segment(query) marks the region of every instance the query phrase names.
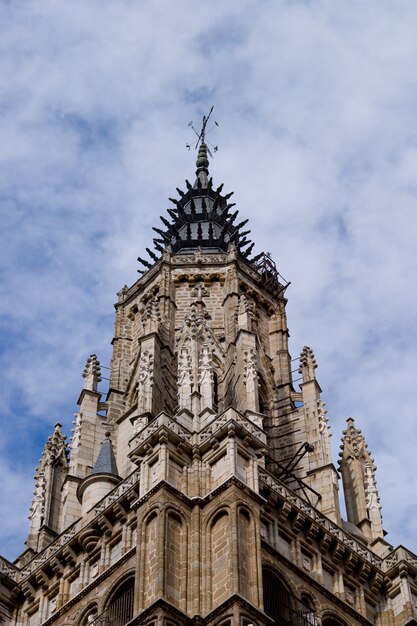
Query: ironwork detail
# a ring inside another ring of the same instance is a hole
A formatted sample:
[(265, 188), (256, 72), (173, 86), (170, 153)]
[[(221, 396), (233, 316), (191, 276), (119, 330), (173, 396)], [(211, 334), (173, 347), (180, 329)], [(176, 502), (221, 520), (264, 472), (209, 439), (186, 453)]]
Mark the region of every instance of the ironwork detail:
[(133, 597), (134, 589), (132, 588), (109, 604), (109, 606), (101, 614), (88, 621), (88, 626), (124, 626), (133, 618)]
[(275, 263), (269, 253), (262, 252), (251, 261), (249, 261), (251, 265), (261, 277), (263, 285), (271, 292), (278, 296), (283, 294), (290, 284), (290, 282), (285, 281), (278, 271)]
[(313, 609), (301, 600), (290, 593), (272, 572), (264, 571), (264, 601), (265, 613), (274, 620), (273, 622), (274, 626), (317, 626), (318, 622)]

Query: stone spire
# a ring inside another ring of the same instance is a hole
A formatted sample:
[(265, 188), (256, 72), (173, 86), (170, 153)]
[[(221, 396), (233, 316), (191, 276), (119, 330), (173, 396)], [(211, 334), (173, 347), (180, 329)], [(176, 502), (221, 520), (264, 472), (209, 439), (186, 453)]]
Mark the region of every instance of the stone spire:
[[(47, 440), (35, 474), (35, 489), (29, 515), (30, 527), (27, 545), (35, 550), (41, 549), (44, 541), (51, 538), (49, 534), (59, 532), (60, 528), (61, 504), (61, 491), (68, 468), (66, 436), (62, 435), (61, 424), (56, 423), (53, 434)], [(46, 529), (42, 534), (41, 528)]]
[(98, 384), (101, 380), (101, 367), (96, 355), (92, 354), (87, 360), (84, 370), (83, 374), (84, 382), (84, 389), (91, 391), (97, 391)]
[(112, 443), (110, 437), (110, 432), (106, 432), (106, 436), (102, 443), (96, 462), (92, 471), (92, 474), (101, 474), (103, 473), (112, 474), (119, 477), (116, 460), (113, 449)]
[[(186, 179), (186, 191), (177, 188), (179, 199), (169, 198), (176, 208), (168, 209), (170, 219), (160, 216), (164, 228), (153, 228), (158, 237), (153, 240), (157, 253), (162, 253), (168, 245), (173, 253), (183, 250), (191, 250), (200, 248), (208, 249), (212, 252), (226, 251), (230, 243), (237, 247), (238, 253), (251, 263), (255, 262), (257, 258), (249, 259), (254, 244), (247, 238), (251, 230), (242, 230), (248, 220), (236, 223), (238, 211), (231, 211), (235, 204), (228, 201), (234, 192), (222, 195), (223, 184), (214, 189), (212, 179), (209, 175), (209, 163), (208, 156), (210, 152), (205, 140), (204, 131), (199, 138), (198, 153), (196, 161), (196, 178), (193, 185)], [(145, 268), (144, 272), (159, 260), (159, 256), (147, 247), (151, 262), (139, 257), (138, 260)]]
[(101, 445), (100, 450), (93, 468), (91, 474), (84, 479), (79, 485), (77, 491), (77, 497), (81, 505), (81, 514), (83, 515), (90, 510), (104, 497), (122, 480), (119, 475), (115, 457), (110, 436), (110, 432), (106, 432), (105, 437)]
[(299, 372), (302, 376), (304, 383), (309, 382), (316, 379), (315, 372), (317, 365), (313, 350), (305, 345), (300, 355), (300, 361)]
[(381, 507), (375, 479), (376, 466), (361, 431), (356, 428), (354, 419), (350, 417), (347, 421), (347, 429), (343, 431), (342, 443), (339, 463), (342, 476), (348, 521), (358, 526), (369, 540), (373, 540), (384, 537), (382, 525)]
[(338, 475), (332, 461), (330, 442), (331, 435), (325, 408), (325, 404), (321, 399), (321, 389), (316, 377), (317, 362), (313, 350), (306, 345), (301, 352), (298, 372), (302, 375), (301, 392), (303, 405), (302, 412), (304, 424), (302, 429), (306, 440), (313, 448), (309, 455), (309, 470), (306, 480), (322, 497), (317, 506), (335, 522), (340, 523), (340, 517), (338, 493)]
[(79, 410), (75, 415), (72, 441), (70, 447), (70, 458), (68, 475), (64, 484), (62, 493), (63, 511), (63, 518), (65, 525), (69, 525), (79, 518), (81, 512), (80, 503), (77, 496), (77, 490), (81, 480), (90, 474), (99, 453), (101, 442), (108, 427), (106, 416), (99, 414), (102, 409), (100, 404), (101, 394), (98, 390), (98, 385), (101, 380), (101, 372), (100, 363), (96, 355), (92, 354), (87, 360), (83, 373), (83, 386), (78, 400)]

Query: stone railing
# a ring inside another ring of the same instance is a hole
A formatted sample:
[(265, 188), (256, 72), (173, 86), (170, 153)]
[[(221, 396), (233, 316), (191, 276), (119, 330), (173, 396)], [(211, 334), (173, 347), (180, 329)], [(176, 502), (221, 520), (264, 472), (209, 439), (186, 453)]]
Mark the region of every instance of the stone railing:
[(16, 582), (18, 581), (19, 573), (20, 573), (18, 569), (12, 564), (2, 557), (0, 555), (0, 574), (6, 575), (8, 577)]
[(121, 496), (131, 489), (139, 480), (140, 474), (140, 470), (136, 470), (129, 476), (104, 498), (101, 500), (95, 508), (95, 513), (98, 514), (102, 512), (109, 506), (114, 502), (118, 500)]
[(250, 419), (248, 417), (244, 416), (233, 409), (227, 409), (224, 413), (215, 419), (202, 430), (199, 435), (199, 440), (200, 444), (203, 443), (211, 437), (229, 422), (234, 422), (245, 429), (265, 445), (266, 443), (266, 433)]
[(411, 566), (417, 570), (417, 555), (416, 555), (401, 545), (388, 554), (383, 560), (383, 571), (387, 572), (397, 565), (401, 562), (404, 562)]
[(150, 422), (131, 439), (129, 443), (133, 442), (134, 446), (138, 446), (148, 439), (152, 435), (161, 427), (166, 427), (191, 444), (192, 442), (192, 434), (188, 429), (183, 426), (176, 420), (164, 412), (162, 412)]
[(347, 534), (344, 530), (332, 522), (307, 502), (290, 490), (266, 470), (259, 468), (259, 474), (260, 480), (307, 516), (323, 527), (331, 535), (364, 559), (380, 569), (382, 566), (382, 559), (366, 547)]
[[(44, 563), (66, 544), (72, 540), (82, 527), (82, 520), (80, 519), (62, 533), (45, 549), (20, 570), (18, 577), (23, 578), (28, 576)], [(135, 470), (135, 472), (130, 475), (113, 490), (101, 500), (95, 508), (95, 512), (97, 515), (103, 511), (114, 502), (133, 487), (139, 481), (139, 470)]]

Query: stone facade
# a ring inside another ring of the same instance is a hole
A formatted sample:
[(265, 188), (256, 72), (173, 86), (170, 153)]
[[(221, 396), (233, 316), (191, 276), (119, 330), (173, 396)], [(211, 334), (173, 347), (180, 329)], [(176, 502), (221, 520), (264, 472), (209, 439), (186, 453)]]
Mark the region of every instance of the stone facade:
[[(417, 624), (417, 557), (401, 546), (395, 549), (385, 541), (375, 476), (376, 468), (363, 437), (350, 418), (344, 436), (339, 470), (333, 464), (330, 448), (330, 428), (316, 375), (317, 364), (312, 350), (305, 346), (299, 360), (300, 385), (295, 385), (289, 351), (285, 292), (287, 287), (268, 254), (250, 258), (245, 221), (235, 225), (237, 213), (208, 176), (206, 145), (200, 144), (195, 184), (180, 193), (155, 242), (159, 256), (152, 253), (142, 277), (131, 287), (124, 286), (118, 293), (109, 389), (105, 400), (99, 390), (100, 365), (95, 354), (88, 359), (69, 449), (59, 424), (47, 443), (36, 472), (27, 548), (13, 564), (0, 559), (0, 621), (18, 626), (68, 625), (219, 626), (319, 626), (350, 625), (401, 626)], [(343, 480), (348, 520), (341, 519), (339, 504), (339, 474)]]

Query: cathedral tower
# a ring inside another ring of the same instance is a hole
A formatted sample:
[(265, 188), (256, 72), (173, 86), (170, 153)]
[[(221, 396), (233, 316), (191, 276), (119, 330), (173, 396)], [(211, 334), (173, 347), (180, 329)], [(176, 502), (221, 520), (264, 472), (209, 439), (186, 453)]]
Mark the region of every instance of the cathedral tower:
[(332, 461), (329, 424), (316, 375), (317, 364), (312, 348), (304, 347), (297, 366), (302, 382), (296, 386), (288, 343), (286, 284), (269, 254), (253, 255), (246, 219), (240, 220), (228, 193), (212, 182), (203, 131), (199, 141), (195, 180), (178, 193), (153, 242), (140, 279), (118, 291), (109, 388), (105, 400), (99, 390), (100, 364), (95, 354), (88, 357), (69, 450), (59, 424), (48, 440), (37, 470), (26, 551), (13, 563), (0, 559), (0, 601), (5, 623), (20, 626), (63, 625), (224, 626), (346, 626), (350, 625), (403, 626), (417, 623), (417, 557), (401, 546), (394, 550), (384, 538), (374, 464), (360, 432), (351, 419), (344, 434), (340, 465), (349, 521), (342, 521), (339, 505), (339, 473)]

